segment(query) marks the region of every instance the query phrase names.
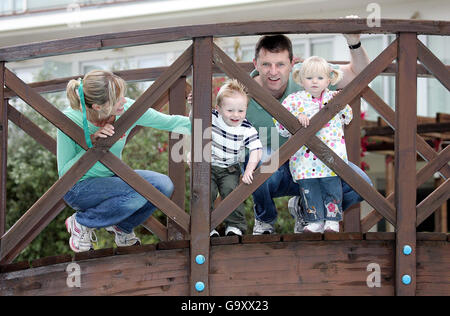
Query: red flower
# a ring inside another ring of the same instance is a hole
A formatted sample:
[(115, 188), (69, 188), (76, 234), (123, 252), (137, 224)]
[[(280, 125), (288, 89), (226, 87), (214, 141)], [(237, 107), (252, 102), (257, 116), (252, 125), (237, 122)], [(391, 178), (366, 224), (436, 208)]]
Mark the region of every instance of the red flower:
[(337, 206), (333, 203), (329, 203), (327, 206), (329, 212), (333, 212), (334, 214), (336, 207)]

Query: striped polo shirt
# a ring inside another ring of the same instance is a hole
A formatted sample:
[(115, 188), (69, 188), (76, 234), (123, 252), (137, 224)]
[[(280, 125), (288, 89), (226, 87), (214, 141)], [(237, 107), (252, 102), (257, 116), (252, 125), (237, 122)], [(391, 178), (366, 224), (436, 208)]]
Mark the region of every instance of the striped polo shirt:
[(213, 166), (225, 168), (244, 161), (245, 157), (245, 148), (248, 148), (249, 152), (258, 149), (262, 149), (262, 144), (256, 130), (246, 118), (240, 126), (233, 127), (226, 124), (217, 110), (212, 110), (212, 139), (211, 162)]

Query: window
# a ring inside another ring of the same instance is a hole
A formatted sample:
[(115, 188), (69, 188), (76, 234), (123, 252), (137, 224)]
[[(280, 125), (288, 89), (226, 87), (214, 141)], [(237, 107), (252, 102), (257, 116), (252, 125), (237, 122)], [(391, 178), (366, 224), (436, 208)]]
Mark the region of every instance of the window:
[(240, 62), (252, 62), (254, 58), (255, 54), (255, 47), (253, 46), (244, 46), (246, 47), (242, 47), (240, 51)]
[(13, 71), (16, 75), (18, 77), (23, 81), (26, 83), (30, 83), (34, 82), (39, 73), (42, 69), (42, 67), (28, 67), (26, 68), (22, 68), (14, 69)]
[(148, 56), (139, 60), (139, 68), (147, 68), (160, 67), (167, 66), (168, 64), (166, 60), (167, 59), (165, 54), (161, 54), (157, 55), (154, 55)]
[[(427, 81), (428, 94), (427, 97), (428, 109), (427, 116), (435, 117), (437, 113), (449, 113), (450, 93), (435, 77), (426, 79)], [(427, 43), (425, 44), (440, 61), (447, 65), (450, 64), (450, 37), (446, 36), (427, 36)]]
[(26, 0), (4, 0), (0, 1), (0, 15), (7, 15), (21, 13), (25, 11), (26, 9)]
[(332, 60), (334, 56), (333, 55), (333, 44), (331, 39), (327, 39), (325, 40), (321, 39), (319, 40), (312, 40), (311, 45), (311, 56), (319, 56), (327, 60)]
[(293, 42), (293, 52), (294, 58), (297, 58), (304, 59), (306, 55), (306, 45), (303, 43), (297, 43)]

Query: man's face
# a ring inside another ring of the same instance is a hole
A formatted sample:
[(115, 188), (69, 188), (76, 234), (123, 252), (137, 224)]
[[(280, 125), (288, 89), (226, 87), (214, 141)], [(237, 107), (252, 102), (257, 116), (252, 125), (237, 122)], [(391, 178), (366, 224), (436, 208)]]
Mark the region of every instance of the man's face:
[(259, 78), (256, 79), (264, 88), (268, 89), (275, 98), (279, 98), (282, 96), (286, 89), (290, 73), (294, 64), (289, 60), (289, 53), (287, 50), (274, 53), (262, 48), (259, 52), (258, 58), (254, 62), (255, 69), (259, 72)]

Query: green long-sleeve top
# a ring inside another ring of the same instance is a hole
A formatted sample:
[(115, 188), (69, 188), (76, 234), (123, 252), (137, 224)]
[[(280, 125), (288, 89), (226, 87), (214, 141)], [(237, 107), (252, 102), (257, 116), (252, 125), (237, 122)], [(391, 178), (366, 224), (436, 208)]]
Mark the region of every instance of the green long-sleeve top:
[[(189, 117), (178, 115), (167, 115), (150, 108), (129, 128), (126, 132), (110, 149), (112, 153), (121, 159), (126, 140), (131, 130), (137, 125), (151, 127), (158, 129), (176, 132), (182, 134), (190, 134), (191, 130), (191, 123)], [(75, 164), (86, 151), (62, 131), (57, 130), (57, 161), (59, 178), (61, 177)], [(94, 177), (105, 177), (114, 176), (113, 172), (101, 163), (97, 161), (86, 173), (79, 181)], [(68, 108), (62, 112), (83, 129), (83, 119), (82, 112)], [(89, 134), (93, 134), (101, 128), (98, 127), (88, 121)], [(128, 99), (124, 107), (124, 111), (127, 111), (134, 102), (134, 100)], [(121, 116), (116, 116), (116, 120), (120, 117)]]

